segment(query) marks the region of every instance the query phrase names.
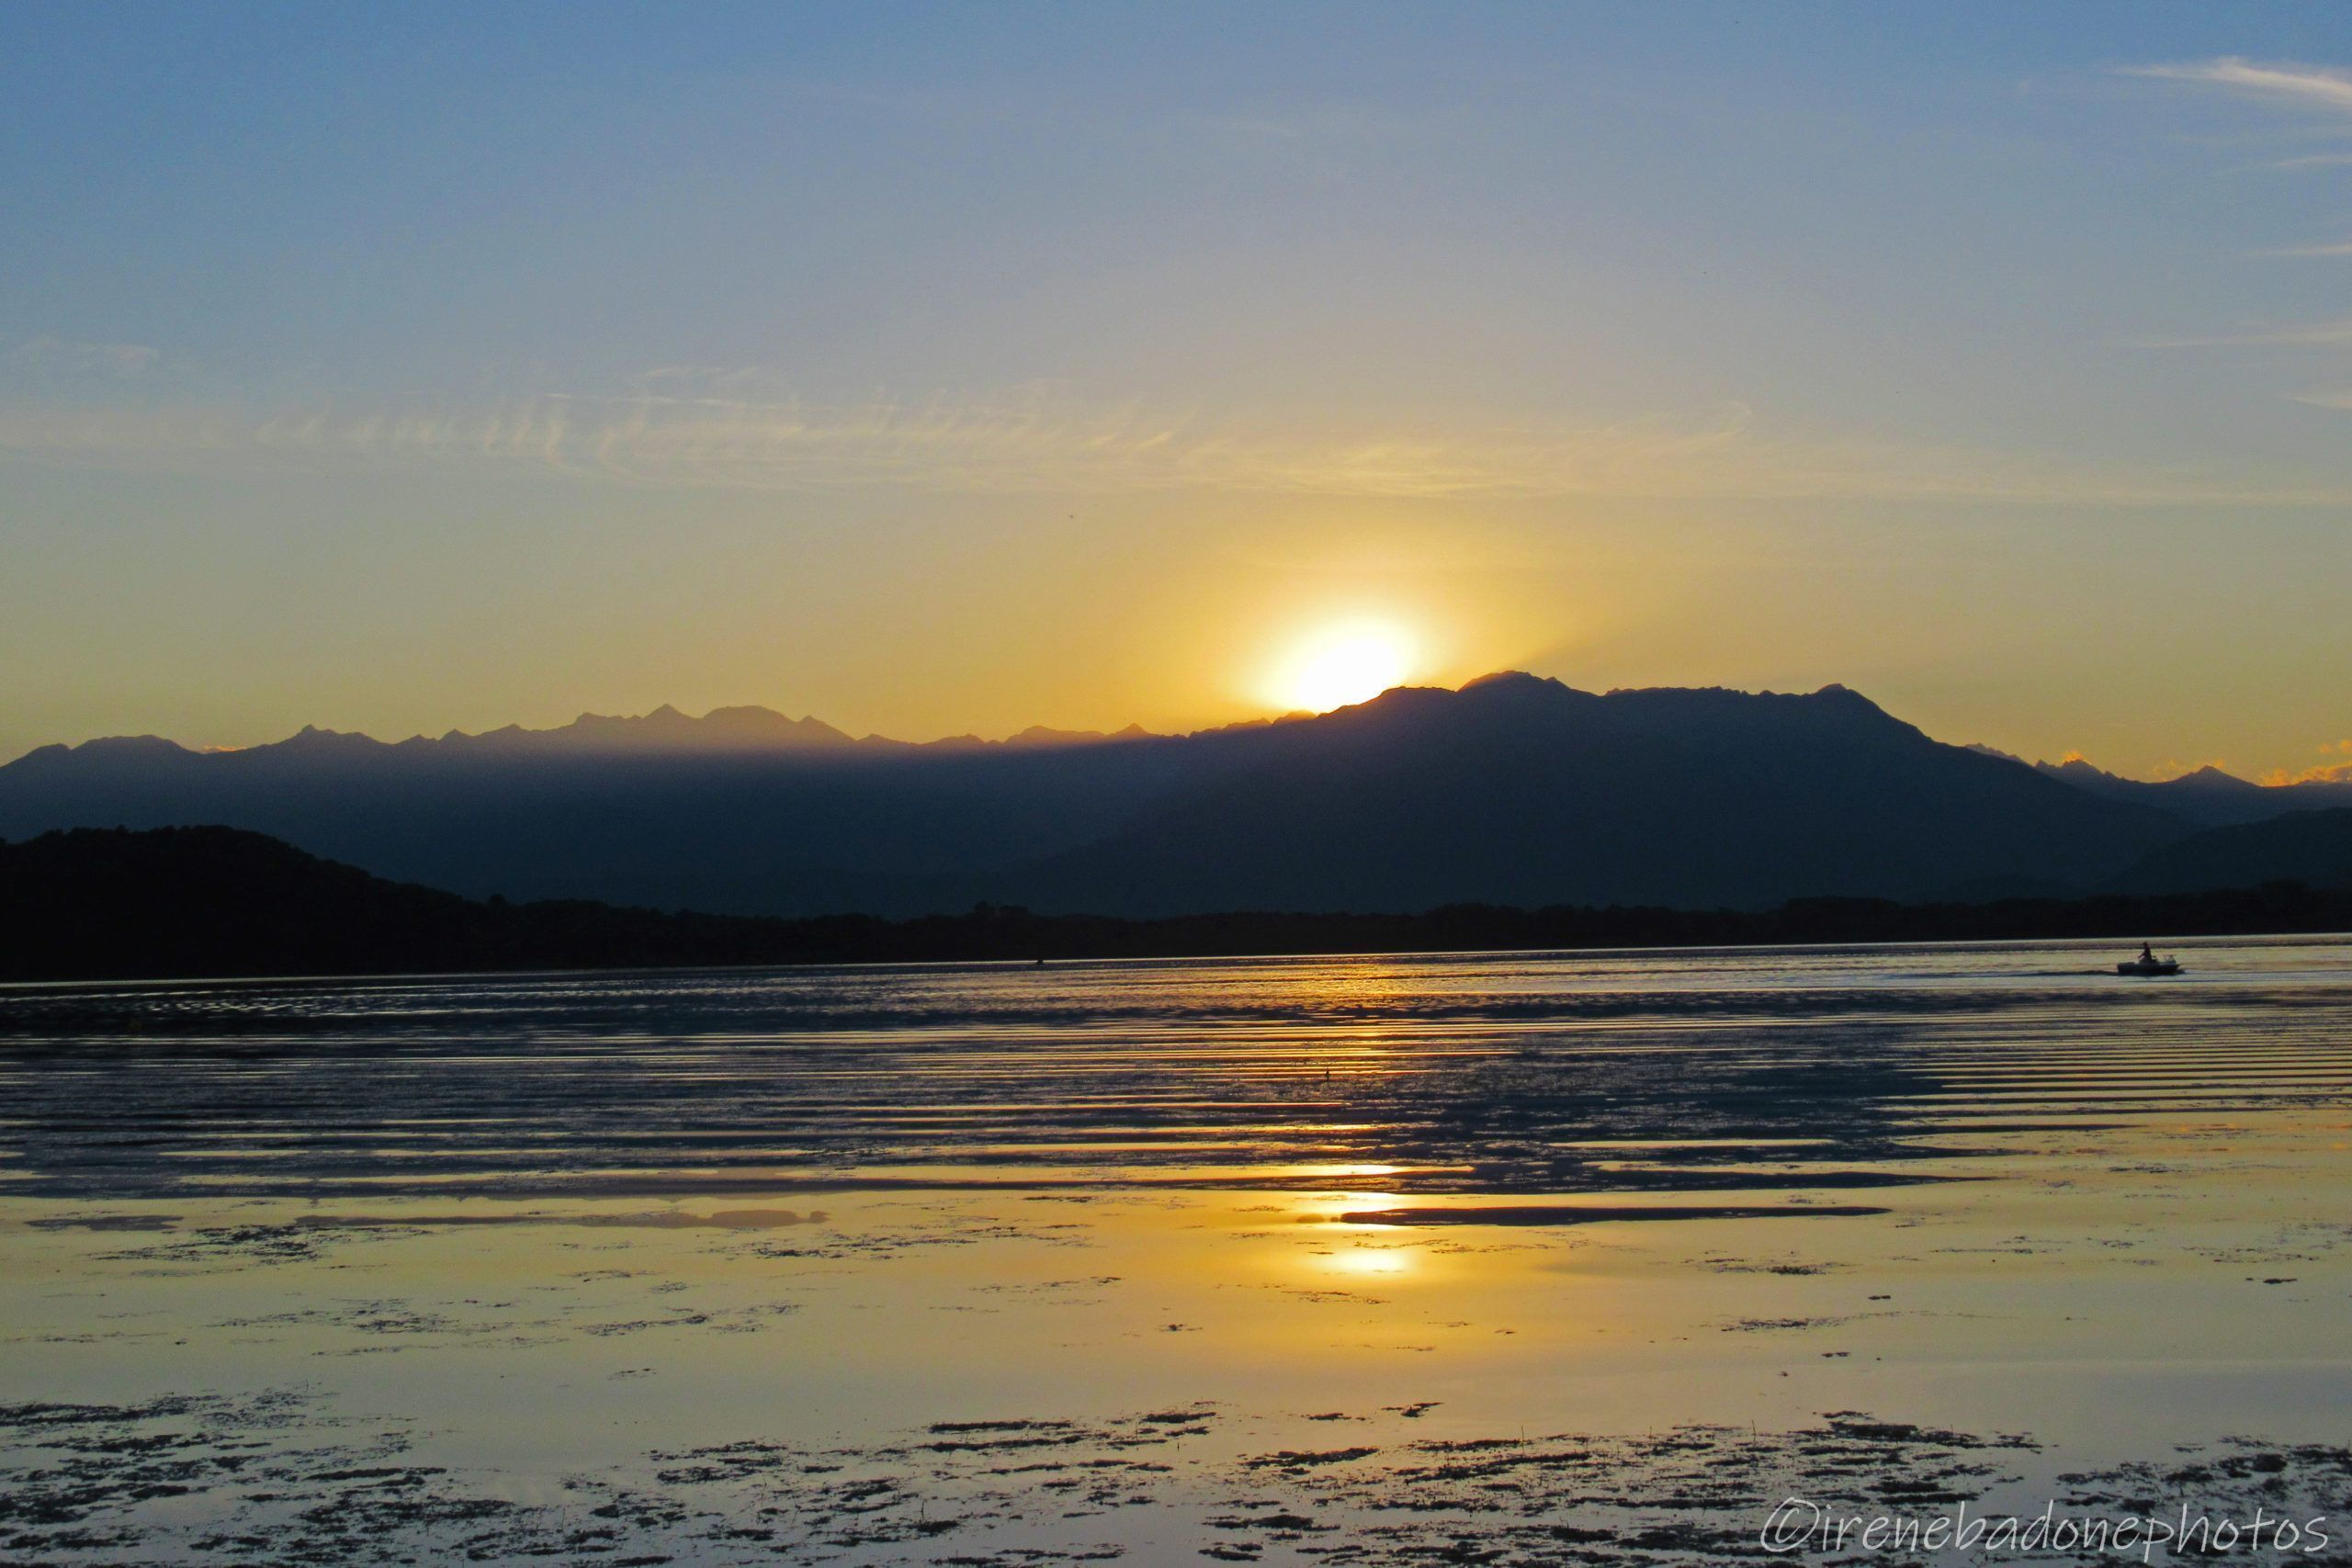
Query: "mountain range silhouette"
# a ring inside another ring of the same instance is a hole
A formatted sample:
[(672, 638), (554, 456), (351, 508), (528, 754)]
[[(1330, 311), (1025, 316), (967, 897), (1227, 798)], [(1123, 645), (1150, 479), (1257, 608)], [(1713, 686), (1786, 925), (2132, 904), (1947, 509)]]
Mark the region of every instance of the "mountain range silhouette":
[[(2271, 879), (2324, 830), (2263, 839), (2266, 818), (2352, 800), (2347, 785), (2262, 786), (2211, 773), (2146, 784), (2072, 761), (2052, 767), (1934, 740), (1841, 685), (1802, 695), (1670, 688), (1593, 693), (1510, 671), (1453, 689), (1403, 687), (1337, 712), (1175, 736), (1030, 729), (1003, 741), (898, 742), (756, 707), (582, 719), (554, 730), (505, 729), (390, 742), (316, 728), (241, 751), (197, 751), (149, 736), (41, 748), (0, 769), (0, 838), (64, 828), (215, 824), (251, 829), (380, 875), (481, 897), (571, 898), (735, 914), (921, 914), (991, 902), (1061, 913), (1160, 916), (1253, 909), (1400, 912), (1460, 903), (1767, 908), (1795, 898), (1972, 899), (2159, 886), (2169, 875), (2219, 887)], [(2183, 844), (2204, 829), (2252, 825), (2254, 838), (2201, 850)]]

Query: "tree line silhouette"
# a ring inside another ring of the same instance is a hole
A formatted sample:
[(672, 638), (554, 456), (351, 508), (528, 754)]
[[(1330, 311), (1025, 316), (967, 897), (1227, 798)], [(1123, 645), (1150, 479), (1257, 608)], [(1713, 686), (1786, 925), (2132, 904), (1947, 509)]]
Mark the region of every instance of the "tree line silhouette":
[(1457, 905), (1410, 914), (1242, 912), (1149, 919), (1061, 915), (983, 904), (962, 913), (897, 920), (853, 914), (798, 919), (730, 917), (623, 908), (582, 900), (485, 901), (376, 877), (263, 835), (214, 826), (141, 830), (72, 829), (0, 847), (0, 976), (14, 980), (419, 973), (542, 969), (1107, 958), (2108, 937), (2335, 931), (2352, 928), (2352, 894), (2290, 883), (2203, 894), (1908, 905), (1857, 898), (1801, 899), (1762, 911)]

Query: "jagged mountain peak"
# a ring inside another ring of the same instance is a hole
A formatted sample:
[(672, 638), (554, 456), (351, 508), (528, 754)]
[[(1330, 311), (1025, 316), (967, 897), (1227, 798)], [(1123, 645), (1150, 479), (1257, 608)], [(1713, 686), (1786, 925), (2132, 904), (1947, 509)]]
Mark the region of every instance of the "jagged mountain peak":
[(855, 744), (847, 734), (813, 717), (794, 718), (764, 706), (744, 705), (716, 707), (697, 718), (666, 703), (639, 716), (583, 713), (569, 724), (538, 731), (512, 724), (473, 735), (453, 728), (435, 740), (418, 737), (413, 745), (475, 753), (514, 754), (591, 752), (727, 753), (840, 747)]

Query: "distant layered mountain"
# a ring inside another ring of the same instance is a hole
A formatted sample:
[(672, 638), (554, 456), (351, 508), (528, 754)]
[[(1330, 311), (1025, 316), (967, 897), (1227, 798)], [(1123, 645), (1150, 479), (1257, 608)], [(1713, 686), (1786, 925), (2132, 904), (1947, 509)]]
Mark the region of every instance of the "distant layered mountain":
[(2213, 829), (2154, 850), (2109, 882), (2109, 891), (2137, 895), (2164, 895), (2258, 886), (2292, 881), (2321, 889), (2352, 889), (2352, 808), (2295, 811), (2259, 821)]
[(2211, 765), (2161, 783), (2133, 780), (2105, 772), (2078, 757), (2059, 763), (2037, 762), (2034, 767), (2049, 776), (2100, 797), (2153, 807), (2200, 826), (2219, 826), (2258, 821), (2290, 812), (2352, 807), (2352, 784), (2317, 781), (2292, 784), (2262, 785), (2236, 777)]
[[(279, 760), (364, 757), (394, 752), (404, 760), (464, 757), (528, 758), (775, 757), (854, 750), (888, 751), (1063, 746), (1150, 737), (1139, 725), (1111, 735), (1034, 726), (998, 743), (961, 735), (917, 746), (874, 734), (857, 739), (812, 716), (797, 718), (757, 705), (722, 706), (695, 718), (666, 704), (644, 716), (621, 716), (584, 714), (564, 726), (537, 731), (514, 725), (477, 734), (453, 729), (435, 739), (420, 735), (390, 744), (365, 735), (307, 727), (288, 739), (238, 751), (237, 755)], [(9, 765), (32, 769), (92, 763), (99, 758), (141, 760), (168, 767), (174, 759), (216, 757), (225, 752), (191, 750), (159, 738), (148, 736), (97, 739), (78, 747), (45, 745)]]
[(903, 744), (752, 708), (582, 720), (554, 731), (508, 730), (391, 743), (316, 730), (249, 750), (206, 754), (148, 737), (42, 749), (0, 769), (0, 837), (59, 828), (217, 823), (254, 829), (377, 874), (480, 897), (572, 897), (735, 913), (922, 912), (991, 901), (1059, 911), (1148, 916), (1224, 909), (1415, 910), (1454, 902), (1758, 908), (1819, 895), (1918, 899), (2093, 886), (2186, 831), (2171, 810), (2098, 793), (2005, 759), (1937, 742), (1842, 686), (1804, 695), (1668, 689), (1593, 694), (1515, 672), (1454, 690), (1402, 688), (1335, 714), (1173, 737), (1031, 731), (1008, 742)]
[(569, 725), (546, 730), (528, 730), (514, 725), (475, 736), (454, 730), (435, 741), (420, 736), (401, 744), (411, 747), (442, 747), (512, 755), (587, 755), (655, 752), (706, 755), (755, 753), (844, 747), (855, 744), (849, 735), (813, 717), (793, 718), (761, 706), (721, 706), (695, 719), (666, 705), (643, 716), (621, 717), (584, 714)]

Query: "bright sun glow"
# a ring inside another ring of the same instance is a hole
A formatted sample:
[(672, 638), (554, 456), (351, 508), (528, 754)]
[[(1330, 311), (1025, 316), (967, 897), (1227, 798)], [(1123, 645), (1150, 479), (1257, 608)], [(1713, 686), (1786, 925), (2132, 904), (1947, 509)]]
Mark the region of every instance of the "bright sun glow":
[(1412, 654), (1408, 637), (1396, 628), (1385, 625), (1359, 624), (1326, 629), (1297, 649), (1276, 683), (1277, 698), (1288, 707), (1319, 713), (1365, 701), (1406, 680)]

